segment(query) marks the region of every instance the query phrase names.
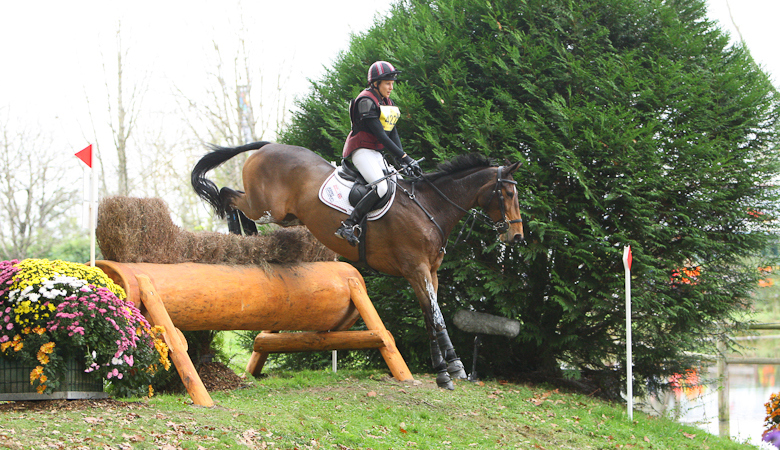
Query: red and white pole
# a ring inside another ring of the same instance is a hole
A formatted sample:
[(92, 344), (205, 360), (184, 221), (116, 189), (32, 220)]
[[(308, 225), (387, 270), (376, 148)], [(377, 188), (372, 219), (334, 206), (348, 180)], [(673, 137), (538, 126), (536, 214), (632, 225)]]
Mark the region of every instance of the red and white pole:
[(633, 377), (632, 346), (632, 331), (631, 308), (631, 276), (632, 254), (630, 246), (624, 246), (623, 259), (625, 274), (626, 306), (626, 358), (627, 380), (626, 396), (627, 398), (627, 409), (629, 420), (633, 420)]
[(95, 267), (95, 255), (96, 251), (95, 247), (96, 235), (95, 237), (96, 219), (96, 204), (97, 191), (96, 172), (93, 167), (92, 143), (80, 151), (74, 154), (88, 166), (90, 175), (89, 192), (89, 200), (88, 215), (89, 213), (88, 225), (90, 233), (90, 266)]

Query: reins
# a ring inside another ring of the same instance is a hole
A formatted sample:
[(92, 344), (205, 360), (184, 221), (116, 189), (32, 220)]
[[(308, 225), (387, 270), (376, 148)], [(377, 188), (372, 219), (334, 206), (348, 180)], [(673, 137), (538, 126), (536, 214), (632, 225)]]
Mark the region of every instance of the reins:
[(498, 232), (506, 232), (509, 228), (511, 224), (522, 222), (522, 218), (515, 220), (507, 220), (503, 192), (501, 188), (503, 183), (509, 183), (517, 186), (517, 181), (504, 179), (501, 177), (504, 165), (497, 168), (497, 177), (495, 186), (491, 195), (486, 204), (488, 206), (497, 192), (499, 196), (499, 203), (502, 219), (500, 222), (493, 222), (490, 217), (474, 208), (467, 210), (454, 202), (429, 180), (423, 176), (411, 181), (411, 192), (396, 182), (396, 184), (426, 215), (431, 222), (435, 225), (442, 237), (443, 243), (439, 253), (446, 253), (447, 240), (444, 231), (436, 221), (433, 215), (427, 211), (424, 207), (416, 198), (414, 192), (416, 183), (422, 178), (438, 195), (462, 212), (471, 218), (467, 217), (455, 241), (454, 245), (460, 242), (460, 237), (471, 219), (471, 225), (467, 236), (464, 240), (469, 238), (476, 220), (478, 219)]

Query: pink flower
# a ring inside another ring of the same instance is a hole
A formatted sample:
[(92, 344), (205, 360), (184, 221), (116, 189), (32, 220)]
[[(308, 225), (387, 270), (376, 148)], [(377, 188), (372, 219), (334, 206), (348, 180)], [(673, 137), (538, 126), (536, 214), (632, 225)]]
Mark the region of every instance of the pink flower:
[(8, 330), (12, 330), (13, 328), (13, 323), (9, 323), (6, 325), (6, 329)]

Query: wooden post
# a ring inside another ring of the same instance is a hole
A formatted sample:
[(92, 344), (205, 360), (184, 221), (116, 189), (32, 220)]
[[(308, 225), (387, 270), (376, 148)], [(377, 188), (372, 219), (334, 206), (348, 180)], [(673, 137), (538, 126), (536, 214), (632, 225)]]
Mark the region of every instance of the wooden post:
[(169, 348), (169, 354), (179, 374), (184, 385), (192, 399), (194, 404), (201, 406), (212, 407), (214, 403), (199, 376), (186, 350), (186, 344), (175, 327), (165, 307), (163, 302), (157, 294), (148, 276), (144, 275), (137, 275), (138, 284), (141, 300), (147, 310), (153, 324), (163, 326), (165, 330), (163, 334), (164, 339)]
[(385, 327), (369, 298), (359, 279), (351, 277), (348, 280), (352, 301), (359, 312), (369, 330), (378, 333), (381, 338), (384, 345), (379, 348), (380, 352), (394, 377), (400, 381), (410, 381), (414, 379), (411, 374), (405, 362), (396, 347), (394, 339), (390, 333)]
[(719, 424), (718, 428), (720, 437), (730, 438), (730, 421), (729, 398), (728, 365), (726, 355), (727, 347), (725, 342), (721, 340), (717, 345), (718, 352), (717, 369), (717, 376), (719, 385), (718, 396), (718, 412)]
[[(264, 353), (256, 351), (253, 348), (253, 352), (251, 355), (246, 367), (245, 372), (255, 377), (259, 377), (262, 371), (263, 367), (267, 360), (269, 353)], [(262, 331), (261, 334), (278, 333), (278, 331), (266, 330), (268, 331)], [(255, 340), (260, 337), (260, 334)]]

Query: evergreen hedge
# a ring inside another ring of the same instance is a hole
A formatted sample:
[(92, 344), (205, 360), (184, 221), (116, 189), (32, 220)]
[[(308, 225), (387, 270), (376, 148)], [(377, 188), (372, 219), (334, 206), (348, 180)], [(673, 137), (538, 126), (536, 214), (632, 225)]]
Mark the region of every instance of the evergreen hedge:
[[(706, 17), (705, 0), (434, 0), (405, 0), (364, 34), (353, 36), (350, 46), (298, 104), (298, 110), (281, 140), (310, 148), (331, 160), (338, 160), (349, 128), (347, 105), (364, 86), (366, 69), (375, 60), (387, 60), (403, 71), (393, 94), (402, 111), (399, 130), (405, 149), (426, 168), (460, 153), (479, 152), (498, 160), (525, 161), (516, 175), (528, 244), (509, 248), (497, 243), (495, 232), (477, 227), (465, 244), (451, 245), (440, 274), (439, 298), (447, 320), (461, 307), (521, 319), (523, 329), (517, 339), (487, 337), (477, 365), (481, 374), (502, 377), (542, 376), (549, 381), (563, 375), (588, 381), (604, 395), (616, 397), (625, 380), (625, 321), (622, 246), (633, 246), (633, 330), (635, 387), (654, 386), (695, 363), (685, 351), (714, 352), (714, 339), (741, 321), (764, 262), (755, 258), (776, 233), (778, 154), (778, 94), (767, 76), (742, 46), (730, 46), (728, 36)], [(404, 280), (369, 276), (370, 293), (412, 370), (429, 370), (428, 345), (416, 300)], [(457, 349), (470, 369), (472, 337), (449, 326)]]

